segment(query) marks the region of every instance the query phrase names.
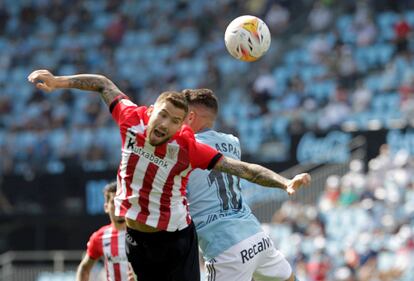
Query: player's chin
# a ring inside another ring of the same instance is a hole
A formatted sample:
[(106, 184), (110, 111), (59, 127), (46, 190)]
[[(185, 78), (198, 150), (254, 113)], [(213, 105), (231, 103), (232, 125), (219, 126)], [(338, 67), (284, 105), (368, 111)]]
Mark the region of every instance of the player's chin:
[(161, 145), (165, 143), (169, 140), (170, 137), (168, 136), (163, 137), (151, 136), (149, 141), (152, 146), (156, 146)]
[(123, 218), (119, 218), (116, 220), (118, 224), (122, 224), (125, 223), (125, 219)]
[(125, 218), (123, 217), (115, 217), (115, 221), (120, 224), (125, 223)]

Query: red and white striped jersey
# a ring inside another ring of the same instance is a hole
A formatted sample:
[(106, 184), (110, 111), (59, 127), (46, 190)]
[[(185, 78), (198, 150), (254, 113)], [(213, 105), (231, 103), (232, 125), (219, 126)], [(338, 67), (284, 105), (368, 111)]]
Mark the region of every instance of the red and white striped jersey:
[(125, 236), (126, 232), (125, 230), (119, 231), (111, 224), (99, 228), (100, 229), (92, 234), (87, 245), (87, 255), (93, 259), (98, 259), (103, 256), (104, 258), (107, 280), (110, 281), (127, 281), (128, 265), (129, 265), (125, 248)]
[(152, 146), (146, 136), (146, 130), (149, 119), (146, 106), (139, 107), (123, 96), (119, 96), (111, 103), (110, 110), (114, 119), (120, 127), (122, 142), (122, 157), (118, 172), (118, 188), (115, 200), (115, 215), (125, 217), (156, 228), (161, 230), (174, 231), (183, 229), (189, 225), (191, 221), (186, 196), (186, 186), (190, 172), (195, 168), (212, 169), (222, 155), (216, 150), (207, 145), (199, 143), (195, 140), (194, 134), (190, 127), (184, 125), (168, 142), (158, 146)]

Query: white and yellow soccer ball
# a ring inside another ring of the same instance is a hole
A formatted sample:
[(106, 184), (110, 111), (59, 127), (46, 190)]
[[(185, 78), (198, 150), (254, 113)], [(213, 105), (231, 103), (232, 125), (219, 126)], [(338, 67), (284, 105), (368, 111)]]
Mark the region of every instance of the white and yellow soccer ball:
[(243, 61), (250, 62), (256, 61), (266, 53), (270, 46), (271, 40), (271, 35), (268, 27), (260, 18), (249, 15), (245, 15), (236, 18), (229, 24), (225, 32), (224, 38), (226, 47), (229, 53), (235, 58)]

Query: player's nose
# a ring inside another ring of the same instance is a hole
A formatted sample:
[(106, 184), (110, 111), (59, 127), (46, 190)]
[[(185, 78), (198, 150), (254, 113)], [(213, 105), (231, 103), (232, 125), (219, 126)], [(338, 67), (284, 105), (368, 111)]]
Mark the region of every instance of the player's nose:
[(159, 125), (157, 129), (161, 132), (163, 133), (167, 133), (168, 132), (168, 128), (169, 122), (167, 121), (165, 121), (160, 124)]

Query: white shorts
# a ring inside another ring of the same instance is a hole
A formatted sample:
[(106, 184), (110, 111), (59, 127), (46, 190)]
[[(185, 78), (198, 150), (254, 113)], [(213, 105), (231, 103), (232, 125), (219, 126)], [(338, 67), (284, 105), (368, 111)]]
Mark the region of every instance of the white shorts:
[(206, 271), (206, 281), (251, 281), (253, 276), (255, 281), (281, 281), (288, 280), (292, 273), (292, 269), (282, 253), (276, 250), (270, 237), (262, 231), (244, 240), (233, 246), (216, 257), (205, 263)]

